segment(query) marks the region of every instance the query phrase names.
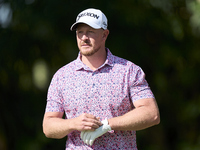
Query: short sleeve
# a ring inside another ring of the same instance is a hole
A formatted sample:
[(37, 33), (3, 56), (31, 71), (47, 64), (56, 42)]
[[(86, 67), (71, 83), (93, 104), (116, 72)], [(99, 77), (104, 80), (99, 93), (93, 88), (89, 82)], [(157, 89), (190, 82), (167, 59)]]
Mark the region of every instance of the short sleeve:
[(130, 69), (129, 84), (130, 90), (129, 88), (131, 98), (132, 100), (132, 102), (134, 102), (140, 99), (150, 98), (154, 98), (154, 96), (145, 78), (145, 74), (142, 69), (138, 66), (132, 66)]
[(62, 78), (61, 73), (60, 75), (59, 70), (53, 77), (48, 90), (47, 99), (46, 109), (45, 112), (62, 112), (64, 111), (63, 104), (63, 99), (61, 90), (62, 88), (62, 80), (61, 80)]

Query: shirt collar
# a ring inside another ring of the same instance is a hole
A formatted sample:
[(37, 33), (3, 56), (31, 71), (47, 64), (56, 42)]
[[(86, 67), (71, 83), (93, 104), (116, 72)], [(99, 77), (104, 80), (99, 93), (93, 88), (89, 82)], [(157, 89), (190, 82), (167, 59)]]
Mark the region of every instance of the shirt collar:
[[(105, 63), (100, 67), (104, 67), (102, 66), (108, 65), (112, 67), (114, 64), (114, 59), (113, 55), (107, 47), (106, 49), (107, 53), (107, 57)], [(76, 66), (76, 70), (79, 70), (88, 68), (81, 60), (81, 56), (80, 51), (77, 58), (75, 61)]]

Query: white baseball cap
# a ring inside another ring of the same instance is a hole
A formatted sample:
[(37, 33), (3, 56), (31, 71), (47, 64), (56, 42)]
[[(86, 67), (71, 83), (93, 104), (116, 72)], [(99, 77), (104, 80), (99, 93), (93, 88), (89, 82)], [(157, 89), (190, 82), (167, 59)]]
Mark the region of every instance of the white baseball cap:
[(76, 22), (72, 25), (70, 29), (72, 30), (70, 31), (76, 30), (77, 26), (77, 24), (82, 23), (84, 23), (90, 26), (95, 29), (98, 29), (103, 28), (104, 30), (107, 29), (108, 24), (107, 23), (107, 19), (103, 12), (101, 10), (90, 8), (91, 9), (87, 9), (78, 14), (77, 19), (76, 17)]

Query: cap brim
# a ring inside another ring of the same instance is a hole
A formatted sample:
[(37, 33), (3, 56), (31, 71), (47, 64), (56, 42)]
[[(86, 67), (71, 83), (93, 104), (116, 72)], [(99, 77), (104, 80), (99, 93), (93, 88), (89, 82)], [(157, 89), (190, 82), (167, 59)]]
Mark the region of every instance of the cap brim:
[(71, 26), (70, 30), (72, 31), (76, 30), (77, 26), (79, 23), (75, 23)]
[(80, 23), (86, 24), (95, 29), (100, 29), (101, 27), (100, 26), (88, 21), (80, 21), (75, 23), (71, 26), (70, 30), (72, 31), (76, 30), (78, 24), (82, 24)]

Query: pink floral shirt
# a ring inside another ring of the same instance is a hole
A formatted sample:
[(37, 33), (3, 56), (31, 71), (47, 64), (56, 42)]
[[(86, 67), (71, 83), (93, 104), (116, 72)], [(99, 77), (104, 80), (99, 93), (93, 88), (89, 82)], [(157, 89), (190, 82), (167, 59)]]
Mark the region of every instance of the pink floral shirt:
[[(77, 117), (83, 113), (88, 113), (100, 118), (102, 121), (106, 118), (110, 118), (120, 116), (134, 109), (133, 101), (134, 102), (141, 99), (148, 98), (154, 98), (154, 96), (145, 78), (145, 74), (140, 67), (129, 61), (118, 57), (113, 55), (108, 48), (107, 50), (107, 58), (104, 64), (100, 67), (97, 70), (93, 71), (88, 67), (81, 62), (80, 57), (80, 53), (77, 59), (59, 69), (54, 75), (48, 90), (46, 112), (65, 112), (66, 116), (66, 119), (74, 118)], [(89, 150), (93, 149), (98, 150), (111, 150), (122, 149), (137, 150), (136, 139), (136, 131), (120, 131), (108, 132), (95, 140), (92, 146), (88, 146), (81, 140), (79, 131), (72, 131), (68, 136), (66, 143), (66, 150), (73, 150), (71, 149), (80, 150)]]

